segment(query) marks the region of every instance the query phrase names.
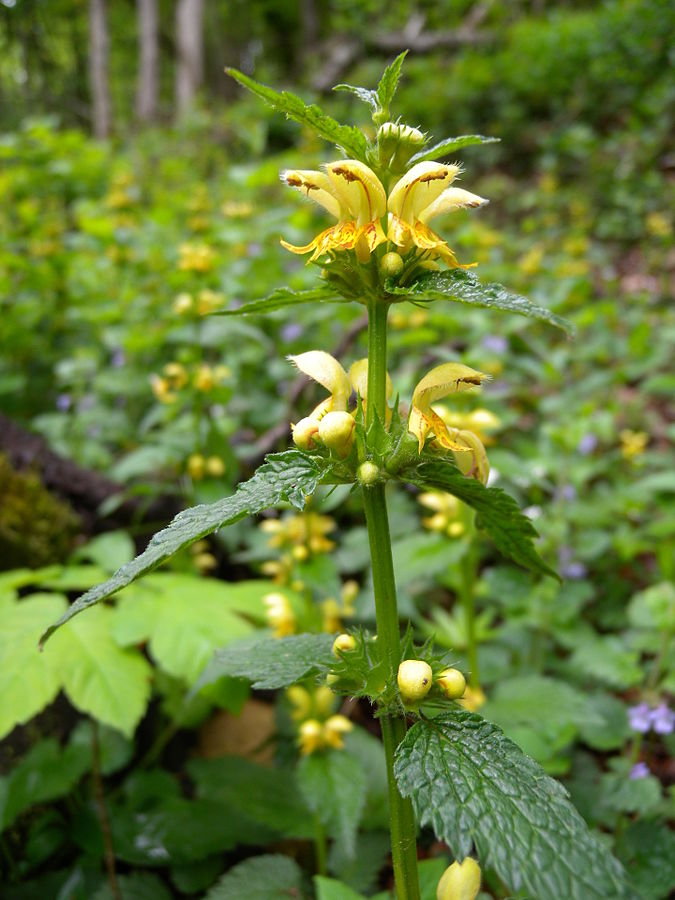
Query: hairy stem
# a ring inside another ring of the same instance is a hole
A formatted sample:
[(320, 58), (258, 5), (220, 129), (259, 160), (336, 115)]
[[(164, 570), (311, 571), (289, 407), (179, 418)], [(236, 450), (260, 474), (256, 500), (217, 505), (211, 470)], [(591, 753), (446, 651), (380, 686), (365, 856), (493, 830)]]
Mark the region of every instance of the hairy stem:
[[(395, 678), (400, 659), (400, 637), (395, 584), (389, 527), (384, 485), (380, 483), (362, 489), (372, 564), (378, 642), (388, 662), (389, 678)], [(380, 718), (387, 770), (392, 856), (397, 896), (401, 900), (420, 900), (417, 869), (416, 828), (412, 803), (399, 794), (393, 770), (395, 750), (405, 735), (406, 725), (404, 716), (384, 716)], [(388, 307), (384, 301), (374, 301), (369, 305), (367, 426), (371, 425), (377, 416), (384, 423), (386, 407), (386, 328)]]

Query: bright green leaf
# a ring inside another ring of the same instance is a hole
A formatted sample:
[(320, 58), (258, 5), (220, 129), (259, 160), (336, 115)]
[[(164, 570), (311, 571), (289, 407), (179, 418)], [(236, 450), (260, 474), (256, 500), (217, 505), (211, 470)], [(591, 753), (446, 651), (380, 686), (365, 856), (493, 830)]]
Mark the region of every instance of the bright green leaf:
[(610, 635), (587, 640), (573, 652), (569, 662), (572, 668), (611, 687), (626, 688), (640, 684), (645, 677), (640, 661), (640, 655), (638, 651), (625, 646), (619, 637)]
[(438, 838), (446, 842), (458, 860), (470, 854), (474, 844), (482, 865), (494, 869), (512, 892), (524, 890), (541, 900), (584, 900), (634, 897), (619, 863), (590, 831), (569, 800), (564, 787), (549, 777), (494, 725), (465, 710), (456, 710), (414, 725), (397, 750), (395, 772), (402, 795), (411, 797), (421, 824), (431, 824)]
[(121, 568), (109, 579), (81, 596), (58, 621), (44, 632), (41, 639), (42, 644), (63, 624), (83, 610), (107, 598), (158, 566), (178, 551), (219, 529), (238, 521), (247, 515), (256, 514), (285, 500), (300, 509), (304, 507), (306, 497), (314, 492), (319, 482), (320, 473), (315, 461), (298, 451), (291, 450), (284, 453), (270, 455), (249, 481), (240, 484), (235, 494), (209, 505), (201, 505), (181, 512), (166, 528), (154, 535), (147, 548), (141, 555)]
[(316, 891), (316, 900), (367, 900), (364, 896), (338, 880), (321, 876), (315, 876), (313, 879)]
[(237, 308), (218, 311), (212, 315), (229, 316), (237, 316), (269, 313), (292, 306), (311, 303), (342, 302), (349, 302), (347, 298), (337, 295), (334, 289), (327, 285), (320, 285), (314, 288), (298, 291), (287, 288), (281, 288), (276, 290), (266, 298), (254, 300), (243, 304)]
[(266, 855), (248, 859), (231, 868), (206, 895), (205, 900), (274, 900), (288, 900), (293, 897), (302, 900), (304, 895), (302, 889), (302, 873), (297, 864), (287, 856), (279, 855)]
[(477, 135), (464, 135), (462, 136), (447, 138), (428, 148), (417, 153), (410, 159), (409, 164), (411, 166), (423, 161), (430, 160), (434, 160), (451, 154), (465, 147), (469, 146), (499, 142), (500, 138)]
[(332, 836), (339, 840), (347, 856), (354, 856), (357, 829), (365, 803), (366, 777), (365, 772), (357, 759), (339, 750), (311, 754), (302, 758), (297, 769), (297, 781), (306, 804), (320, 819)]
[(386, 67), (378, 85), (376, 93), (380, 108), (388, 117), (389, 113), (389, 108), (396, 92), (400, 78), (402, 66), (409, 50), (403, 50), (393, 61), (390, 65)]

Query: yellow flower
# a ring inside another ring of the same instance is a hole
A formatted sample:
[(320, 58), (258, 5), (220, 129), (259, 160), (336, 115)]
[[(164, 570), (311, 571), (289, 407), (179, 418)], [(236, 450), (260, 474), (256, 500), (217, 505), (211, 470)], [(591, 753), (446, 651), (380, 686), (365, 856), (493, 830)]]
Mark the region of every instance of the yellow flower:
[(279, 638), (287, 636), (295, 633), (297, 621), (296, 617), (286, 596), (280, 593), (273, 592), (263, 596), (263, 603), (266, 608), (266, 616), (268, 624), (274, 628), (274, 635)]
[(213, 267), (215, 260), (215, 256), (213, 250), (207, 245), (186, 243), (179, 246), (179, 269), (184, 271), (209, 272)]
[(498, 429), (501, 425), (501, 421), (492, 411), (482, 408), (478, 408), (469, 412), (453, 412), (441, 404), (433, 406), (434, 411), (441, 417), (446, 425), (453, 428), (470, 430), (486, 445), (494, 442), (486, 432)]
[(321, 723), (315, 719), (308, 719), (300, 725), (298, 740), (301, 754), (305, 755), (309, 755), (323, 747), (323, 729)]
[(467, 686), (463, 698), (458, 701), (461, 706), (470, 711), (474, 712), (481, 708), (485, 703), (487, 699), (483, 690), (479, 687), (474, 687), (474, 688)]
[(327, 253), (334, 251), (354, 250), (360, 263), (367, 262), (372, 251), (386, 240), (380, 221), (386, 211), (386, 194), (381, 182), (369, 167), (357, 160), (344, 160), (327, 164), (324, 172), (311, 170), (288, 170), (282, 173), (281, 178), (286, 184), (299, 190), (320, 205), (338, 220), (337, 224), (319, 234), (306, 246), (298, 247), (281, 240), (282, 246), (294, 253), (301, 254), (312, 252), (310, 262)]
[(179, 315), (186, 315), (192, 310), (193, 302), (192, 296), (188, 292), (183, 292), (176, 296), (172, 307), (174, 312)]
[(433, 515), (428, 518), (423, 519), (423, 525), (430, 530), (445, 533), (451, 537), (460, 537), (466, 529), (460, 518), (461, 512), (461, 505), (459, 500), (452, 495), (438, 491), (421, 493), (418, 497), (418, 502), (423, 506), (432, 511)]
[[(361, 397), (364, 413), (366, 412), (367, 406), (368, 366), (368, 359), (364, 358), (353, 363), (349, 370), (349, 378), (354, 391), (357, 395)], [(388, 372), (386, 374), (386, 399), (390, 400), (393, 393), (393, 384)], [(392, 409), (387, 405), (385, 413), (386, 423), (388, 425), (392, 417)]]
[(436, 896), (438, 900), (475, 900), (480, 890), (481, 880), (481, 869), (477, 862), (471, 857), (467, 857), (461, 863), (456, 861), (446, 869), (438, 884)]
[(298, 369), (328, 390), (331, 396), (319, 404), (310, 414), (309, 418), (319, 419), (329, 411), (346, 411), (348, 401), (352, 388), (349, 377), (338, 361), (329, 354), (323, 351), (309, 351), (295, 356), (287, 357)]
[(328, 718), (324, 724), (322, 730), (322, 737), (324, 745), (336, 749), (342, 749), (344, 746), (344, 735), (352, 731), (354, 726), (351, 721), (342, 715), (337, 714)]
[(388, 238), (405, 253), (414, 246), (423, 251), (430, 251), (431, 256), (438, 256), (452, 268), (459, 265), (454, 254), (441, 237), (428, 227), (428, 221), (441, 214), (458, 209), (481, 207), (486, 204), (487, 200), (462, 189), (449, 186), (462, 171), (459, 165), (444, 165), (426, 160), (414, 166), (395, 185), (389, 196), (388, 203), (389, 217)]
[(467, 390), (474, 386), (478, 386), (489, 376), (458, 363), (446, 363), (431, 370), (417, 385), (413, 393), (411, 409), (408, 422), (408, 430), (418, 438), (420, 454), (423, 448), (427, 435), (433, 431), (436, 443), (454, 454), (458, 465), (464, 474), (474, 476), (485, 484), (489, 471), (489, 467), (484, 447), (478, 437), (472, 431), (448, 428), (441, 417), (433, 409), (431, 403), (452, 393)]
[(200, 454), (192, 454), (188, 459), (186, 465), (186, 470), (188, 474), (193, 481), (201, 480), (204, 477), (206, 461), (204, 457)]
[(151, 378), (151, 385), (153, 393), (158, 400), (163, 403), (173, 403), (176, 399), (176, 394), (171, 390), (171, 386), (168, 380), (154, 374)]
[(193, 380), (193, 384), (196, 390), (204, 392), (210, 392), (216, 385), (216, 378), (213, 369), (209, 366), (204, 364), (198, 367)]
[(179, 390), (187, 384), (188, 378), (187, 372), (184, 366), (177, 362), (172, 362), (166, 364), (163, 368), (163, 374), (165, 379), (169, 384), (172, 389)]
[(630, 460), (644, 453), (646, 447), (649, 440), (649, 434), (641, 431), (636, 432), (629, 429), (625, 429), (620, 432), (621, 448), (621, 454), (624, 459)]

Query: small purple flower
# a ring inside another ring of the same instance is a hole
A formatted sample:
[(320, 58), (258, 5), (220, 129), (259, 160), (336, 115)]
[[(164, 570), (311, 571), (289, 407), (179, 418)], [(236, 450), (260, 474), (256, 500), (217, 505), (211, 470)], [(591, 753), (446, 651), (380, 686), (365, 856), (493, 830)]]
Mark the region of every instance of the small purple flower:
[(280, 335), (283, 341), (287, 343), (291, 342), (299, 338), (303, 334), (304, 328), (300, 323), (292, 322), (283, 326), (280, 331)]
[(655, 733), (664, 735), (673, 733), (675, 729), (675, 713), (669, 709), (665, 703), (661, 703), (650, 712), (650, 724)]
[(630, 727), (633, 731), (644, 734), (648, 732), (652, 726), (652, 713), (647, 703), (641, 703), (628, 709), (628, 714)]
[(628, 777), (632, 780), (638, 780), (650, 776), (650, 771), (646, 763), (642, 762), (637, 762), (632, 768)]
[(575, 487), (571, 484), (567, 484), (559, 488), (556, 492), (556, 499), (562, 500), (570, 502), (575, 500), (577, 497), (577, 491)]
[(577, 451), (582, 455), (586, 456), (592, 454), (595, 450), (598, 444), (598, 438), (593, 433), (586, 433), (579, 441), (577, 447)]
[(483, 348), (491, 352), (502, 354), (506, 352), (508, 348), (508, 343), (507, 339), (499, 335), (489, 335), (483, 338), (482, 343)]
[(560, 567), (560, 573), (562, 577), (571, 580), (582, 580), (587, 576), (588, 570), (586, 566), (582, 562), (576, 561), (572, 561)]
[(113, 351), (111, 358), (111, 366), (115, 368), (119, 368), (125, 365), (126, 359), (125, 354), (123, 349), (118, 348)]
[(263, 250), (262, 245), (258, 242), (251, 242), (248, 246), (247, 251), (249, 258), (256, 258), (261, 255)]
[(70, 395), (66, 394), (59, 394), (56, 400), (56, 408), (60, 411), (67, 411), (70, 407), (72, 403), (72, 399)]

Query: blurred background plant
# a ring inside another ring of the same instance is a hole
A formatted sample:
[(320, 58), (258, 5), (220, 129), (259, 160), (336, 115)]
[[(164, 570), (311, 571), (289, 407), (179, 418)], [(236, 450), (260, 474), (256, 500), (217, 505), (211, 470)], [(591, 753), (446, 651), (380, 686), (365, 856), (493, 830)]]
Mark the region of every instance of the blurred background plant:
[[(512, 3), (257, 2), (221, 4), (139, 2), (137, 22), (130, 4), (0, 0), (0, 410), (2, 676), (0, 847), (4, 897), (106, 897), (113, 888), (102, 863), (112, 853), (120, 896), (229, 896), (241, 877), (304, 891), (302, 872), (327, 872), (366, 896), (388, 885), (386, 794), (376, 725), (360, 702), (340, 712), (309, 678), (294, 699), (231, 681), (197, 686), (215, 648), (263, 629), (334, 631), (350, 621), (369, 627), (373, 617), (366, 539), (358, 505), (340, 489), (317, 497), (310, 510), (236, 525), (67, 627), (40, 655), (33, 651), (40, 631), (74, 593), (102, 579), (175, 510), (226, 494), (268, 451), (288, 445), (289, 425), (322, 397), (283, 358), (319, 346), (349, 360), (365, 356), (364, 322), (349, 305), (304, 307), (301, 314), (222, 319), (212, 312), (266, 295), (280, 283), (309, 287), (311, 274), (278, 247), (279, 235), (302, 244), (324, 220), (278, 184), (279, 169), (324, 162), (327, 148), (240, 94), (221, 72), (225, 63), (323, 100), (337, 117), (366, 123), (367, 111), (328, 87), (338, 81), (374, 84), (386, 60), (410, 46), (396, 114), (431, 133), (492, 133), (502, 142), (460, 153), (474, 188), (492, 201), (479, 215), (454, 214), (451, 244), (489, 280), (502, 281), (576, 322), (576, 343), (525, 320), (436, 304), (427, 311), (403, 303), (391, 313), (390, 368), (395, 385), (407, 397), (425, 370), (452, 358), (494, 376), (479, 395), (457, 395), (448, 414), (490, 435), (491, 478), (524, 504), (541, 535), (540, 549), (565, 579), (561, 586), (534, 578), (500, 561), (464, 509), (439, 495), (392, 494), (392, 534), (402, 613), (454, 654), (471, 681), (471, 702), (569, 787), (583, 816), (606, 835), (646, 898), (666, 898), (675, 885), (673, 724), (675, 601), (672, 369), (674, 271), (672, 126), (675, 13), (667, 0)], [(436, 881), (449, 859), (427, 834), (421, 842)], [(316, 878), (317, 897), (347, 897), (329, 879)], [(330, 718), (346, 713), (354, 728), (326, 732)], [(54, 456), (27, 452), (36, 433)], [(155, 45), (157, 69), (138, 60)], [(109, 58), (95, 50), (107, 30)], [(488, 875), (485, 891), (504, 896)]]

